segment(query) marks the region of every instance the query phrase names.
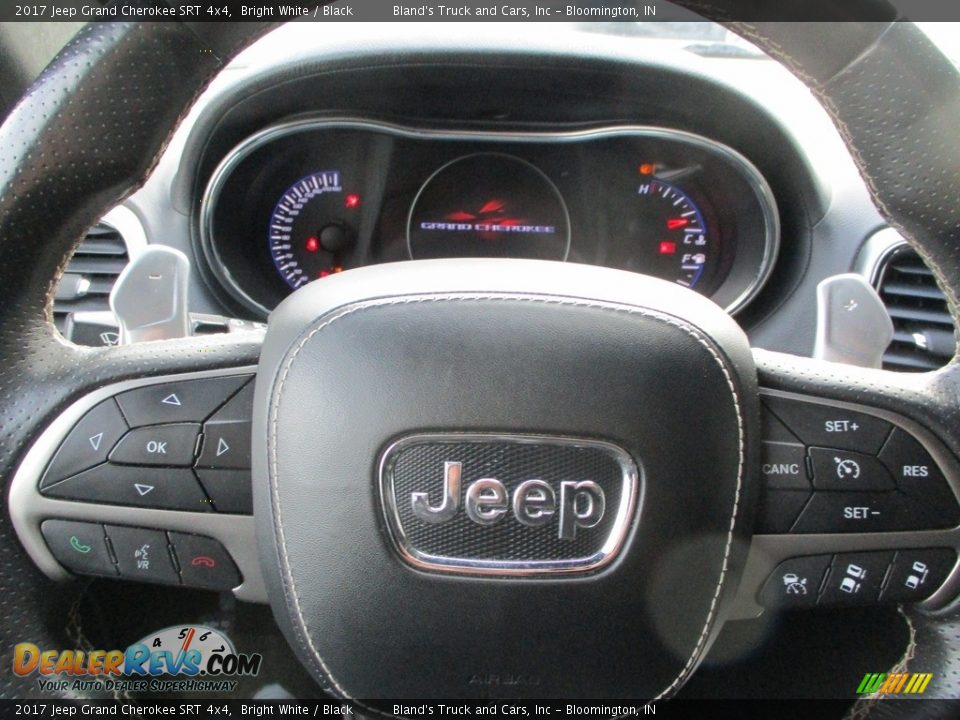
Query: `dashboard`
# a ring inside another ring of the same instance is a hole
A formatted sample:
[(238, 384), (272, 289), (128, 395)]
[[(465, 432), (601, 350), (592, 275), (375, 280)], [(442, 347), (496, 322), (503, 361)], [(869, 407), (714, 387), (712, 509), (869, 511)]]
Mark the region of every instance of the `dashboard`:
[[(557, 37), (458, 36), (432, 27), (400, 37), (360, 28), (371, 37), (335, 39), (321, 50), (309, 45), (309, 24), (287, 26), (249, 49), (203, 94), (160, 159), (152, 178), (104, 223), (119, 233), (130, 260), (137, 260), (132, 237), (178, 249), (191, 259), (189, 306), (193, 323), (214, 332), (255, 329), (295, 290), (362, 266), (454, 257), (533, 258), (601, 266), (650, 275), (696, 290), (732, 314), (755, 347), (807, 356), (815, 343), (817, 283), (828, 277), (853, 270), (872, 281), (904, 241), (878, 215), (847, 151), (821, 108), (795, 78), (770, 60), (700, 56), (684, 47), (660, 45), (645, 55), (632, 39)], [(36, 477), (22, 484), (29, 519), (64, 516), (64, 505), (73, 502), (72, 520), (166, 529), (176, 558), (193, 551), (183, 538), (197, 535), (232, 559), (246, 583), (234, 590), (240, 600), (265, 599), (248, 496), (233, 494), (239, 485), (249, 490), (249, 460), (234, 462), (229, 450), (243, 447), (231, 438), (213, 458), (190, 456), (176, 472), (190, 488), (170, 501), (152, 486), (125, 484), (129, 500), (106, 507), (64, 485), (37, 491)], [(816, 456), (834, 473), (839, 454), (816, 454), (834, 440), (803, 437), (788, 449), (786, 478), (766, 478), (773, 492), (760, 498), (763, 512), (790, 516), (784, 525), (759, 528), (768, 538), (752, 559), (733, 616), (768, 621), (755, 592), (797, 546), (822, 571), (840, 558), (816, 534), (836, 530), (807, 517), (798, 536), (781, 541), (806, 499), (790, 481)], [(201, 396), (199, 383), (248, 381), (225, 370), (174, 378), (148, 378), (115, 385), (71, 407), (49, 432), (40, 451), (53, 454), (94, 402), (123, 407), (124, 397), (155, 394), (163, 411), (181, 413), (181, 394)], [(178, 421), (192, 426), (186, 445), (196, 451), (197, 428), (212, 437), (220, 419), (213, 409), (146, 419), (134, 433)], [(871, 417), (863, 406), (835, 408), (894, 433), (912, 433), (920, 445), (937, 448), (926, 435), (897, 416)], [(882, 576), (895, 554), (904, 551), (895, 537), (859, 547)], [(898, 281), (906, 313), (918, 314), (926, 288)], [(847, 447), (849, 457), (876, 465), (878, 448)], [(803, 431), (784, 419), (784, 435), (768, 443), (778, 447)], [(104, 238), (90, 235), (91, 257), (102, 267)], [(798, 397), (765, 397), (765, 404), (788, 410)], [(901, 275), (913, 282), (922, 272), (905, 261)], [(120, 470), (142, 479), (147, 470), (129, 463)], [(195, 513), (197, 495), (216, 512)], [(249, 414), (229, 421), (249, 428)], [(928, 566), (943, 565), (934, 547)], [(929, 519), (935, 512), (924, 506), (915, 514)], [(945, 533), (930, 542), (953, 546)], [(911, 331), (902, 342), (920, 345)], [(681, 367), (684, 382), (699, 382)], [(60, 568), (49, 558), (48, 573)]]
[(692, 133), (661, 127), (614, 125), (578, 131), (476, 131), (403, 126), (370, 120), (313, 118), (278, 124), (256, 133), (229, 152), (213, 174), (202, 200), (200, 222), (202, 251), (218, 282), (242, 305), (263, 317), (293, 290), (346, 269), (377, 263), (453, 257), (500, 257), (542, 259), (599, 265), (648, 274), (694, 289), (734, 313), (750, 302), (771, 274), (779, 243), (779, 217), (772, 191), (759, 170), (740, 153), (721, 143)]

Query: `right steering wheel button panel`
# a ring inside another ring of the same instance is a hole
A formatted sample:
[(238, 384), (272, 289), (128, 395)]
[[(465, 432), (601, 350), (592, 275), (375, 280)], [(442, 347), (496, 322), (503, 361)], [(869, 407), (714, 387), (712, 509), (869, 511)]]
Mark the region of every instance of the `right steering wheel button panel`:
[[(764, 423), (763, 495), (768, 500), (762, 503), (757, 528), (762, 532), (782, 532), (819, 534), (906, 531), (953, 528), (960, 522), (960, 506), (942, 471), (922, 444), (908, 432), (883, 419), (829, 404), (765, 395), (763, 399), (767, 414), (778, 421)], [(783, 489), (803, 489), (809, 481), (815, 490), (807, 502), (788, 517), (784, 508), (772, 501)], [(803, 444), (784, 443), (784, 428)], [(780, 430), (771, 436), (765, 435), (772, 427)]]

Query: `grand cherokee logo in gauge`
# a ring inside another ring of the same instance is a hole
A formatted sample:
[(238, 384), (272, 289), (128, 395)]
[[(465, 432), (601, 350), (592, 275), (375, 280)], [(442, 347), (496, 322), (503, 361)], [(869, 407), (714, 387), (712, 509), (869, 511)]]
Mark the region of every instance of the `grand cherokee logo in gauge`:
[(342, 271), (341, 259), (354, 243), (356, 222), (360, 203), (359, 194), (344, 193), (340, 170), (317, 171), (298, 180), (283, 193), (270, 215), (268, 234), (269, 249), (276, 269), (287, 283), (295, 289), (313, 280)]
[(529, 163), (511, 155), (492, 153), (480, 153), (459, 158), (442, 167), (427, 180), (415, 199), (409, 215), (407, 233), (410, 257), (414, 259), (461, 257), (493, 257), (565, 260), (569, 250), (570, 231), (567, 208), (558, 190), (545, 174)]

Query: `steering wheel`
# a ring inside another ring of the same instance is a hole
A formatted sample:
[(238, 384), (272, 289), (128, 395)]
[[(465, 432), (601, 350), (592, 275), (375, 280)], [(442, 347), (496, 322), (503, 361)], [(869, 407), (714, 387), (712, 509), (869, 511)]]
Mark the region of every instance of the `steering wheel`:
[[(135, 378), (258, 365), (253, 428), (254, 513), (268, 594), (281, 630), (322, 689), (338, 697), (599, 696), (670, 697), (689, 679), (723, 624), (743, 571), (759, 489), (760, 388), (905, 418), (960, 458), (960, 365), (917, 376), (854, 368), (752, 349), (738, 326), (712, 303), (675, 285), (607, 269), (529, 261), (425, 261), (353, 270), (297, 291), (272, 314), (267, 334), (193, 338), (98, 349), (74, 347), (59, 336), (51, 323), (53, 294), (67, 259), (86, 229), (145, 180), (192, 101), (230, 57), (272, 26), (268, 24), (89, 24), (52, 62), (0, 128), (0, 270), (6, 301), (0, 308), (0, 418), (0, 474), (9, 481), (37, 434), (72, 401), (105, 385)], [(960, 294), (960, 146), (955, 142), (960, 95), (957, 71), (912, 24), (897, 22), (885, 2), (868, 2), (882, 23), (730, 23), (810, 86), (835, 120), (879, 209), (931, 266), (956, 321)], [(0, 572), (4, 589), (0, 639), (7, 648), (27, 636), (57, 645), (46, 623), (61, 602), (20, 546), (7, 515), (0, 525)], [(936, 675), (942, 694), (960, 694), (956, 614), (915, 615), (914, 664)], [(0, 696), (21, 696), (36, 691), (29, 680), (4, 675)]]

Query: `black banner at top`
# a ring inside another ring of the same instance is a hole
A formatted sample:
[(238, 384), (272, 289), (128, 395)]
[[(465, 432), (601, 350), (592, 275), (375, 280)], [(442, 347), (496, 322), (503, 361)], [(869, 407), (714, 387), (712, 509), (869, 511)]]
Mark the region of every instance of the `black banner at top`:
[(252, 1), (220, 0), (38, 0), (34, 2), (5, 2), (0, 5), (0, 22), (184, 21), (235, 22), (253, 21), (374, 22), (398, 21), (514, 22), (676, 22), (711, 20), (760, 22), (765, 21), (836, 21), (887, 22), (898, 19), (920, 21), (960, 21), (960, 4), (955, 0), (673, 0), (564, 0), (560, 2), (552, 0), (465, 0), (267, 0)]

